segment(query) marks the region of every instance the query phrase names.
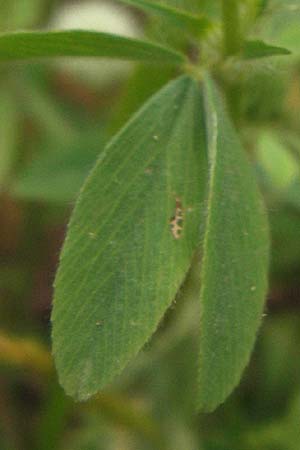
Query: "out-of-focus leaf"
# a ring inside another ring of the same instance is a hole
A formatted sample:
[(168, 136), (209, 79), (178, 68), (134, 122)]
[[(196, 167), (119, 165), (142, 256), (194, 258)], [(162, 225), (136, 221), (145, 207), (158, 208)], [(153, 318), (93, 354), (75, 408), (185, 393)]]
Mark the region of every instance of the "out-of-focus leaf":
[(70, 398), (66, 396), (62, 389), (58, 384), (56, 379), (54, 383), (51, 379), (48, 385), (47, 396), (45, 400), (43, 409), (39, 417), (39, 425), (37, 428), (35, 439), (35, 448), (42, 450), (51, 450), (60, 448), (60, 444), (62, 433), (67, 424), (69, 417), (74, 411), (74, 404)]
[(262, 169), (265, 174), (266, 179), (273, 191), (278, 192), (278, 191), (283, 192), (295, 181), (295, 179), (300, 177), (300, 165), (296, 158), (288, 148), (283, 145), (276, 133), (269, 131), (263, 131), (258, 137), (256, 151), (256, 158), (259, 168)]
[(97, 157), (104, 145), (103, 137), (98, 133), (86, 132), (75, 138), (76, 140), (64, 145), (58, 141), (48, 144), (18, 175), (11, 189), (12, 194), (22, 199), (29, 200), (60, 203), (73, 201), (78, 193), (81, 186), (92, 167)]
[[(241, 104), (246, 112), (247, 114), (247, 119), (256, 124), (272, 122), (278, 118), (282, 114), (283, 106), (285, 101), (287, 89), (287, 76), (279, 76), (277, 69), (269, 72), (264, 70), (260, 70), (256, 73), (253, 73), (245, 82), (241, 91)], [(252, 141), (253, 139), (253, 130), (249, 129), (249, 136)]]
[(8, 1), (1, 1), (0, 4), (1, 11), (0, 18), (0, 27), (1, 31), (13, 31), (18, 29), (22, 29), (30, 27), (36, 23), (40, 19), (42, 11), (45, 6), (45, 0), (26, 0), (26, 2), (21, 1), (17, 0), (12, 0)]
[(185, 76), (170, 83), (147, 102), (144, 106), (110, 143), (96, 165), (83, 188), (72, 216), (56, 279), (53, 315), (53, 349), (60, 380), (66, 391), (78, 399), (85, 399), (99, 390), (121, 371), (154, 332), (166, 309), (174, 298), (188, 270), (194, 252), (199, 243), (200, 214), (206, 182), (204, 129), (200, 90), (196, 82)]
[(283, 417), (270, 423), (266, 426), (258, 428), (248, 435), (248, 441), (251, 446), (251, 449), (257, 448), (269, 450), (269, 449), (298, 450), (299, 446), (299, 431), (300, 409), (300, 399), (299, 388), (290, 404), (288, 413), (283, 415)]
[(16, 148), (18, 137), (18, 128), (17, 124), (18, 118), (18, 114), (14, 98), (9, 91), (2, 86), (0, 90), (0, 190), (3, 189), (8, 181), (15, 158), (16, 152)]
[(211, 411), (223, 402), (237, 384), (249, 359), (261, 319), (267, 287), (267, 279), (269, 244), (268, 226), (265, 213), (252, 171), (243, 148), (224, 108), (219, 94), (211, 80), (205, 79), (206, 117), (210, 171), (210, 177), (202, 267), (201, 306), (201, 328), (199, 370), (199, 408), (204, 411)]
[(258, 356), (262, 373), (266, 376), (263, 377), (259, 376), (257, 394), (266, 405), (270, 407), (270, 403), (277, 402), (281, 407), (273, 412), (277, 413), (287, 404), (289, 395), (294, 391), (295, 387), (291, 381), (296, 373), (299, 373), (300, 367), (300, 361), (298, 357), (298, 346), (294, 343), (298, 343), (300, 338), (299, 317), (292, 313), (287, 313), (280, 315), (267, 317), (260, 340), (259, 346), (260, 350)]
[[(77, 139), (75, 127), (68, 116), (63, 110), (60, 103), (45, 89), (45, 86), (39, 86), (37, 81), (34, 77), (34, 73), (29, 72), (23, 77), (19, 76), (15, 81), (15, 87), (19, 96), (18, 100), (19, 104), (19, 107), (23, 114), (33, 119), (35, 123), (43, 128), (43, 135), (46, 135), (53, 140), (61, 143), (60, 147), (67, 145), (67, 142)], [(80, 132), (80, 136), (84, 133)]]
[(284, 199), (286, 203), (300, 210), (300, 177), (299, 177), (293, 181), (285, 193)]
[(284, 435), (283, 442), (288, 443), (287, 448), (289, 450), (297, 450), (298, 446), (299, 427), (300, 413), (300, 397), (299, 386), (298, 390), (294, 396), (293, 400), (290, 402), (290, 406), (289, 413), (287, 416), (285, 423), (285, 430)]
[(143, 0), (120, 0), (124, 3), (134, 6), (143, 10), (157, 15), (182, 28), (184, 28), (198, 34), (202, 34), (209, 30), (212, 24), (210, 20), (206, 17), (201, 15), (195, 15), (183, 10), (159, 3), (153, 1)]
[(83, 415), (79, 426), (66, 436), (64, 444), (59, 447), (60, 450), (81, 450), (85, 449), (92, 450), (115, 450), (122, 445), (126, 445), (126, 434), (124, 437), (124, 433), (120, 432), (120, 427), (114, 427), (109, 424), (107, 418), (103, 420), (103, 416), (97, 412), (88, 412)]
[(297, 156), (297, 152), (292, 150), (293, 145), (289, 141), (288, 137), (284, 136), (280, 137), (276, 132), (264, 131), (258, 137), (256, 149), (256, 155), (258, 167), (258, 173), (261, 177), (262, 182), (269, 196), (276, 201), (300, 209), (300, 165)]
[(300, 216), (299, 211), (289, 208), (284, 209), (277, 206), (275, 209), (270, 212), (270, 224), (272, 239), (272, 245), (271, 268), (275, 280), (285, 279), (291, 273), (293, 275), (298, 268), (300, 263), (300, 240), (294, 238), (299, 236), (300, 222)]
[(184, 56), (174, 50), (166, 48), (157, 44), (102, 32), (98, 32), (78, 30), (70, 30), (68, 31), (34, 32), (26, 32), (6, 33), (0, 35), (0, 61), (4, 62), (8, 61), (65, 56), (96, 57), (106, 57), (124, 59), (148, 61), (150, 63), (182, 64), (185, 60)]
[(259, 27), (261, 36), (269, 42), (277, 46), (281, 46), (289, 50), (294, 54), (299, 57), (300, 51), (300, 29), (299, 25), (300, 15), (300, 3), (294, 0), (285, 0), (276, 4), (273, 9), (270, 7), (270, 13), (264, 16)]
[[(187, 11), (192, 14), (196, 14), (203, 13), (199, 11), (201, 11), (204, 4), (208, 2), (208, 0), (202, 0), (200, 3), (199, 0), (154, 0), (158, 3), (159, 2), (160, 4), (174, 8), (177, 8), (184, 11)], [(211, 1), (209, 0), (210, 5)], [(150, 0), (148, 0), (149, 3)]]
[(292, 53), (288, 49), (267, 44), (261, 40), (247, 40), (244, 44), (241, 53), (242, 58), (247, 59), (254, 59), (282, 55), (289, 55)]
[(23, 29), (34, 25), (39, 22), (45, 8), (46, 4), (45, 0), (27, 0), (24, 2), (17, 0), (11, 0), (8, 2), (4, 2), (10, 5), (10, 17), (8, 18), (10, 22), (10, 29), (12, 30)]

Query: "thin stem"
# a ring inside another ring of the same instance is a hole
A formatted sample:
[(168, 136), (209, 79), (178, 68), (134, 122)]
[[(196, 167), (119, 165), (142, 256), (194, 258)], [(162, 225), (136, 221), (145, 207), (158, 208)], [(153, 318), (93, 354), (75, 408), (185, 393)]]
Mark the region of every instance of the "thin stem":
[(224, 35), (224, 56), (230, 56), (236, 54), (240, 49), (242, 45), (242, 37), (240, 27), (239, 12), (239, 8), (238, 4), (239, 0), (222, 0), (223, 31)]

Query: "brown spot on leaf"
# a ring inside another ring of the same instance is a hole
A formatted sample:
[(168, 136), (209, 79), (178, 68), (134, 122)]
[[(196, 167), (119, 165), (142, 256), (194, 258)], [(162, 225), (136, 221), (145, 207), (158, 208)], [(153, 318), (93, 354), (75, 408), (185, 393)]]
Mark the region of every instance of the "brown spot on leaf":
[(170, 224), (171, 232), (173, 236), (175, 239), (179, 239), (181, 236), (183, 228), (183, 212), (181, 202), (179, 198), (176, 198), (175, 212), (174, 216), (170, 219)]

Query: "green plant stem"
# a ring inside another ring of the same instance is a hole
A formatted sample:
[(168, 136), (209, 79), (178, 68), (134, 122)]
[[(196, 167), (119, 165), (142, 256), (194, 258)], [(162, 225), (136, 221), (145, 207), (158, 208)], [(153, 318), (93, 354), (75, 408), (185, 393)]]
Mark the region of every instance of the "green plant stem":
[[(222, 0), (223, 46), (223, 55), (225, 59), (236, 54), (241, 50), (243, 43), (243, 38), (241, 28), (239, 9), (239, 0)], [(225, 86), (226, 95), (229, 109), (233, 120), (236, 124), (239, 120), (240, 102), (240, 93), (238, 85), (232, 80), (228, 80)]]
[(242, 45), (242, 39), (240, 27), (239, 14), (239, 9), (238, 0), (222, 0), (223, 31), (224, 35), (224, 56), (227, 57), (238, 53)]

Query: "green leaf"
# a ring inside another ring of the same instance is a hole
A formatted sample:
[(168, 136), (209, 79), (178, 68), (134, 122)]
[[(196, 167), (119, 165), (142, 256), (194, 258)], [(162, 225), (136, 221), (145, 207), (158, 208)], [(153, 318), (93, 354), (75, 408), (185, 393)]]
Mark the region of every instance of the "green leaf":
[(73, 201), (78, 193), (81, 186), (96, 160), (99, 153), (99, 149), (104, 141), (103, 137), (99, 132), (95, 133), (89, 131), (81, 132), (81, 135), (75, 136), (71, 142), (64, 143), (56, 141), (43, 143), (43, 149), (18, 175), (11, 189), (12, 194), (24, 200), (43, 201), (54, 203), (68, 202)]
[(269, 14), (264, 15), (259, 25), (260, 35), (274, 45), (282, 46), (290, 50), (297, 59), (299, 58), (300, 48), (300, 29), (299, 25), (300, 15), (300, 3), (293, 0), (285, 0), (278, 3), (274, 9), (270, 9)]
[(24, 29), (35, 26), (39, 22), (39, 18), (42, 17), (45, 5), (43, 0), (26, 0), (26, 2), (21, 2), (18, 0), (11, 0), (8, 2), (1, 2), (1, 6), (0, 29), (3, 31), (15, 30), (20, 29)]
[(284, 143), (280, 139), (276, 132), (266, 130), (261, 132), (258, 136), (256, 150), (256, 158), (258, 166), (264, 176), (266, 183), (273, 193), (285, 193), (293, 183), (295, 181), (300, 179), (299, 163), (296, 157)]
[(300, 204), (300, 172), (299, 161), (297, 157), (297, 153), (299, 142), (286, 132), (281, 135), (273, 130), (264, 130), (258, 135), (256, 149), (256, 157), (258, 172), (262, 185), (268, 194), (268, 198), (283, 204), (289, 205), (299, 210)]
[(0, 95), (0, 191), (4, 188), (6, 189), (16, 157), (16, 153), (18, 140), (18, 113), (14, 98), (9, 91), (1, 86)]
[(106, 33), (89, 31), (75, 30), (69, 30), (67, 31), (35, 32), (24, 32), (8, 33), (0, 35), (0, 61), (22, 60), (36, 58), (67, 56), (94, 57), (106, 57), (123, 59), (140, 60), (159, 63), (176, 64), (182, 64), (185, 60), (183, 55), (175, 51), (150, 42), (142, 41)]
[(293, 279), (295, 271), (295, 268), (299, 266), (300, 256), (300, 240), (294, 238), (298, 235), (300, 227), (300, 213), (294, 208), (283, 208), (277, 204), (275, 209), (274, 207), (269, 214), (270, 218), (270, 225), (272, 240), (271, 268), (272, 272), (272, 277), (276, 284), (286, 283), (288, 279)]
[[(56, 279), (53, 315), (53, 350), (60, 380), (67, 393), (79, 399), (88, 398), (112, 380), (152, 335), (166, 310), (174, 298), (189, 268), (193, 254), (199, 243), (200, 212), (206, 183), (205, 170), (205, 147), (201, 95), (198, 84), (189, 77), (184, 76), (169, 84), (147, 102), (144, 106), (109, 144), (83, 187), (71, 219)], [(182, 227), (181, 233), (174, 223), (174, 216)]]
[(199, 369), (199, 408), (204, 411), (211, 411), (224, 401), (238, 382), (250, 356), (261, 319), (267, 287), (269, 240), (267, 220), (256, 185), (255, 178), (245, 154), (213, 82), (207, 79), (205, 83), (206, 117), (210, 166), (210, 178), (202, 266), (201, 307), (201, 331)]
[(121, 0), (121, 2), (137, 7), (143, 10), (157, 15), (161, 17), (166, 19), (176, 25), (180, 27), (184, 27), (189, 30), (195, 33), (200, 34), (204, 33), (210, 29), (212, 24), (210, 20), (206, 17), (202, 15), (195, 15), (177, 8), (170, 6), (161, 4), (156, 2), (145, 0)]
[[(42, 76), (38, 73), (36, 64), (30, 64), (23, 68), (14, 81), (14, 87), (18, 95), (18, 107), (22, 114), (34, 121), (35, 124), (42, 129), (42, 135), (45, 140), (56, 140), (56, 143), (61, 143), (57, 147), (58, 150), (68, 142), (77, 140), (78, 136), (74, 137), (75, 134), (86, 137), (87, 133), (82, 130), (82, 125), (77, 123), (76, 125), (72, 123), (72, 116), (70, 113), (66, 114), (64, 110), (64, 105), (59, 98), (55, 97)], [(79, 127), (80, 131), (76, 132)]]
[(289, 55), (292, 53), (288, 49), (280, 47), (267, 44), (261, 40), (249, 40), (245, 41), (242, 49), (242, 59), (254, 59), (266, 57), (285, 55)]

